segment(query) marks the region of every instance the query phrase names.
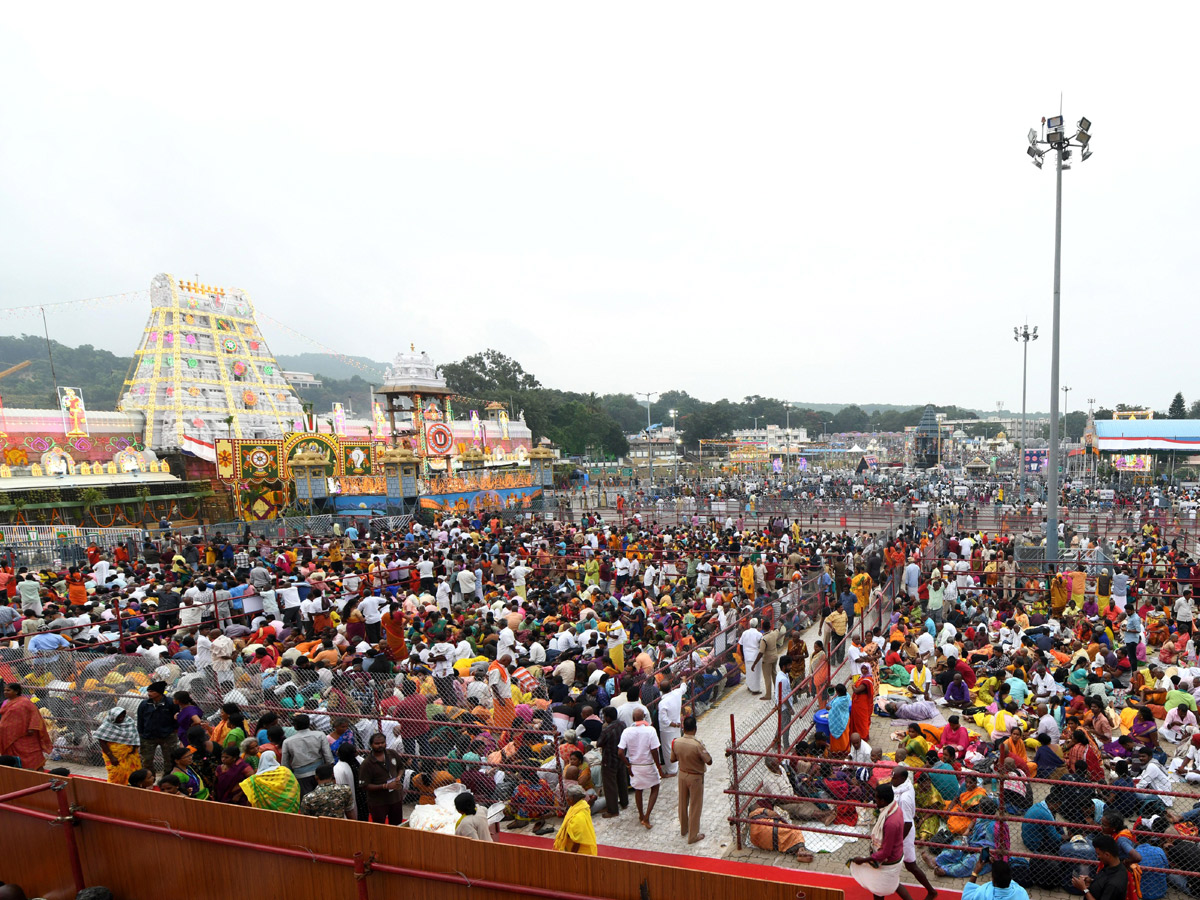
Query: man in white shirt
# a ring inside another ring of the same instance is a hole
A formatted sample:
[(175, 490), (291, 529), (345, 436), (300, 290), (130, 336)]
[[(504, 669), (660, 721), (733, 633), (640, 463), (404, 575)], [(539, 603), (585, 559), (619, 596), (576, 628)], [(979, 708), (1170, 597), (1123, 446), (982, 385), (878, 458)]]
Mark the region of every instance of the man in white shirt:
[(185, 594), (181, 597), (179, 611), (179, 619), (181, 627), (188, 628), (193, 628), (198, 626), (203, 616), (203, 609), (194, 603), (193, 599)]
[(381, 637), (382, 607), (384, 602), (380, 596), (370, 595), (361, 601), (358, 608), (363, 617), (368, 641), (373, 644), (378, 643)]
[(277, 590), (277, 596), (282, 603), (284, 624), (294, 629), (300, 622), (300, 612), (301, 602), (297, 586), (293, 583)]
[[(1134, 784), (1138, 789), (1149, 792), (1162, 792), (1171, 790), (1171, 780), (1167, 773), (1159, 763), (1153, 758), (1152, 751), (1147, 747), (1139, 747), (1138, 756), (1144, 768), (1141, 775)], [(1136, 796), (1143, 801), (1154, 799), (1158, 799), (1154, 793), (1137, 793)]]
[(914, 820), (916, 808), (915, 788), (907, 767), (899, 764), (892, 771), (892, 783), (895, 799), (903, 813), (905, 826), (904, 835), (904, 849), (903, 856), (905, 868), (918, 879), (931, 898), (936, 894), (923, 870), (917, 865), (915, 845), (916, 831)]
[(672, 687), (669, 679), (664, 685), (668, 690), (663, 691), (658, 709), (660, 739), (664, 749), (663, 755), (667, 760), (664, 766), (666, 777), (677, 775), (679, 763), (670, 761), (670, 750), (675, 739), (682, 735), (682, 700), (687, 687), (686, 682), (682, 680)]
[(466, 566), (457, 575), (459, 590), (465, 602), (476, 593), (476, 576), (473, 568)]
[(760, 659), (760, 644), (763, 634), (757, 629), (758, 619), (751, 619), (748, 628), (742, 634), (738, 642), (742, 650), (746, 673), (746, 681), (747, 689), (750, 693), (757, 694), (761, 693), (763, 689), (763, 677)]
[(515, 635), (507, 619), (500, 620), (501, 629), (499, 633), (496, 654), (498, 658), (506, 654), (515, 659), (517, 655), (516, 648), (517, 643)]
[(1052, 744), (1058, 742), (1060, 738), (1061, 730), (1054, 716), (1050, 714), (1048, 706), (1044, 703), (1039, 703), (1037, 709), (1037, 713), (1039, 717), (1037, 729), (1035, 737), (1044, 733), (1049, 736)]
[(438, 609), (444, 611), (449, 611), (451, 607), (450, 597), (451, 595), (451, 589), (449, 584), (445, 575), (439, 575), (437, 579), (436, 598), (435, 602)]
[(196, 634), (195, 657), (195, 666), (197, 670), (206, 669), (212, 665), (212, 643), (208, 635), (202, 631)]
[[(617, 745), (620, 757), (630, 771), (630, 786), (635, 790), (635, 799), (640, 821), (649, 829), (650, 825), (650, 815), (656, 802), (663, 772), (659, 759), (660, 742), (658, 736), (646, 720), (645, 709), (639, 704), (632, 709), (630, 726), (625, 728)], [(646, 789), (650, 791), (648, 805), (643, 808), (643, 793)], [(623, 712), (634, 704), (628, 703), (619, 713)]]
[(621, 556), (616, 559), (615, 568), (618, 588), (623, 587), (625, 583), (628, 579), (630, 574), (630, 561), (625, 556)]
[(1184, 585), (1180, 597), (1175, 601), (1174, 606), (1175, 619), (1181, 631), (1191, 631), (1194, 618), (1195, 609), (1192, 594), (1192, 589), (1190, 585)]
[(934, 637), (926, 630), (922, 630), (916, 641), (916, 646), (918, 651), (922, 657), (930, 656), (934, 653), (935, 647)]
[(645, 569), (642, 581), (643, 586), (649, 596), (658, 596), (657, 583), (658, 569), (650, 562)]

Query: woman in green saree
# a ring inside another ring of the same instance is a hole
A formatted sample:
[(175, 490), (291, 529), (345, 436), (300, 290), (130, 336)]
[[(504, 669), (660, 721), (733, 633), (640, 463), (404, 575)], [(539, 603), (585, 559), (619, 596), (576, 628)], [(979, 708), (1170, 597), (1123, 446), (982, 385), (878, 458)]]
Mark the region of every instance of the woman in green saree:
[(261, 754), (256, 773), (242, 781), (239, 786), (246, 795), (252, 806), (256, 808), (284, 812), (297, 813), (300, 808), (300, 785), (291, 770), (279, 763), (275, 753), (269, 750)]

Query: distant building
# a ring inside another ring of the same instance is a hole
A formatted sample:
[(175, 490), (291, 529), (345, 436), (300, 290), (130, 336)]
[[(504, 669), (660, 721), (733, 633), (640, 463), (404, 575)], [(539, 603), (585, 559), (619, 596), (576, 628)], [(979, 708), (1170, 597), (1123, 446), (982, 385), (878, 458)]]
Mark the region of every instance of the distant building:
[(323, 382), (312, 373), (305, 372), (284, 370), (281, 374), (291, 385), (295, 389), (310, 388), (314, 388), (322, 386)]

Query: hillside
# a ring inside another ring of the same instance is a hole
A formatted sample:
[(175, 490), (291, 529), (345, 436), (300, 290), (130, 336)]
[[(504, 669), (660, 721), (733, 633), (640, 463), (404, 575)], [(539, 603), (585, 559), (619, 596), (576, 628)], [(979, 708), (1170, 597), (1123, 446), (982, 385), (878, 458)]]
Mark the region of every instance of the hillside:
[(377, 382), (383, 378), (387, 364), (364, 357), (350, 356), (345, 358), (358, 363), (367, 370), (351, 364), (336, 356), (320, 353), (302, 353), (290, 355), (277, 355), (276, 359), (284, 370), (313, 373), (332, 379), (350, 379), (356, 377), (368, 380), (375, 378)]
[[(450, 387), (467, 399), (469, 409), (495, 399), (513, 405), (513, 415), (523, 412), (536, 440), (547, 436), (572, 455), (617, 456), (627, 453), (626, 435), (646, 428), (646, 406), (631, 395), (566, 392), (545, 386), (516, 361), (494, 351), (486, 351), (440, 367)], [(672, 408), (684, 440), (693, 447), (698, 440), (724, 437), (734, 430), (767, 424), (803, 426), (814, 439), (824, 432), (893, 431), (918, 423), (923, 407), (882, 404), (790, 404), (776, 398), (754, 395), (735, 400), (704, 401), (681, 391), (666, 391), (650, 406), (653, 423), (670, 425)], [(327, 415), (333, 402), (342, 402), (361, 418), (369, 408), (371, 387), (380, 385), (385, 364), (363, 357), (350, 357), (371, 370), (365, 372), (335, 356), (307, 353), (277, 357), (283, 368), (318, 374), (323, 386), (297, 391), (304, 402), (311, 403), (318, 415)], [(58, 385), (80, 388), (90, 410), (113, 411), (132, 359), (86, 345), (70, 347), (51, 341)], [(32, 365), (0, 382), (0, 396), (7, 407), (54, 407), (55, 398), (46, 344), (41, 335), (0, 336), (0, 370), (28, 359)], [(978, 412), (940, 404), (936, 409), (955, 418), (974, 418)]]
[[(120, 390), (131, 364), (131, 357), (122, 357), (86, 344), (72, 348), (51, 340), (54, 372), (58, 385), (81, 389), (87, 408), (98, 411), (111, 411), (115, 409)], [(45, 339), (39, 335), (23, 335), (19, 337), (0, 335), (0, 370), (29, 359), (31, 366), (0, 381), (0, 394), (6, 407), (54, 408), (57, 404)]]

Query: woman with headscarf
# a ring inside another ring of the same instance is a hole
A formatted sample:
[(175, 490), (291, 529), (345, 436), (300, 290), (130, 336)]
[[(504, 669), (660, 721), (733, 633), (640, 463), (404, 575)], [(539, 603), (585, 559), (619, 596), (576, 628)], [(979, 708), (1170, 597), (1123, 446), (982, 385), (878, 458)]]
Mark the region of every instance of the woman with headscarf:
[(844, 684), (838, 684), (835, 689), (835, 695), (829, 704), (828, 715), (828, 722), (830, 734), (830, 752), (839, 754), (848, 752), (850, 743), (850, 730), (849, 726), (851, 703)]
[(240, 782), (239, 786), (253, 807), (275, 811), (297, 813), (300, 808), (300, 785), (291, 770), (279, 763), (275, 753), (271, 751), (266, 751), (261, 754), (257, 771), (251, 776)]
[(107, 711), (93, 734), (105, 763), (108, 783), (123, 785), (128, 784), (129, 776), (141, 767), (140, 740), (136, 724), (122, 707), (115, 707)]

